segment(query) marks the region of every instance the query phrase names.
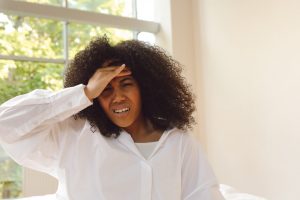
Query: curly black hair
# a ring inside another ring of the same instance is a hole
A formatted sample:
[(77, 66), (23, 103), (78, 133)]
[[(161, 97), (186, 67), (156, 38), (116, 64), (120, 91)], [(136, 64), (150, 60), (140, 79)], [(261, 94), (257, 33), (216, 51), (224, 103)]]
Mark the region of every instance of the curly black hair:
[[(195, 121), (192, 115), (195, 109), (195, 105), (194, 96), (191, 91), (189, 86), (181, 75), (182, 69), (182, 65), (170, 56), (160, 47), (136, 40), (128, 40), (112, 45), (107, 37), (105, 36), (93, 39), (84, 50), (78, 52), (65, 70), (64, 79), (64, 87), (69, 87), (81, 84), (87, 84), (89, 79), (94, 73), (99, 68), (106, 62), (111, 60), (116, 61), (121, 64), (125, 64), (130, 68), (133, 77), (137, 82), (140, 88), (142, 103), (142, 112), (145, 118), (149, 120), (156, 129), (163, 130), (169, 129), (175, 127), (182, 130), (190, 129)], [(109, 137), (113, 135), (117, 137), (120, 133), (121, 128), (117, 126), (108, 118), (96, 98), (93, 105), (79, 112), (75, 117), (86, 118), (90, 123), (93, 129), (97, 127), (102, 135)]]

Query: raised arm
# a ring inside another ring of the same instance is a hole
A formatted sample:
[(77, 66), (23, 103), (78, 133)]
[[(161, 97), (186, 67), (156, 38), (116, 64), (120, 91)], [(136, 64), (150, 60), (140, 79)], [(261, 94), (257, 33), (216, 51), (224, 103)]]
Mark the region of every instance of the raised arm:
[(52, 92), (45, 90), (35, 90), (29, 93), (14, 98), (6, 102), (0, 106), (0, 143), (7, 152), (21, 165), (43, 171), (47, 171), (51, 169), (55, 166), (59, 152), (59, 144), (63, 137), (63, 132), (67, 124), (63, 122), (71, 116), (92, 104), (90, 100), (86, 96), (84, 92), (85, 85), (77, 85), (77, 86), (64, 89), (58, 92)]
[(0, 106), (0, 143), (11, 156), (15, 160), (20, 164), (24, 166), (49, 173), (52, 170), (57, 166), (63, 141), (70, 130), (67, 119), (82, 110), (91, 105), (93, 99), (99, 96), (108, 83), (116, 76), (122, 76), (132, 73), (127, 70), (124, 70), (125, 66), (113, 67), (101, 68), (95, 72), (88, 82), (87, 86), (83, 85), (79, 85), (61, 90), (57, 92), (53, 92), (45, 90), (35, 90), (27, 94), (18, 96), (6, 102)]

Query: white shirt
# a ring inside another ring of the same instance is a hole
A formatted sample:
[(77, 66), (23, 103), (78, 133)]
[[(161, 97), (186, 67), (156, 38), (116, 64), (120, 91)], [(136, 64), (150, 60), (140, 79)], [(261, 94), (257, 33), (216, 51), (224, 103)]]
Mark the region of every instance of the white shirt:
[(30, 93), (13, 98), (0, 106), (0, 143), (13, 159), (24, 166), (47, 173), (58, 179), (59, 184), (55, 199), (62, 200), (166, 200), (219, 200), (223, 199), (218, 189), (218, 184), (210, 167), (201, 150), (199, 143), (189, 134), (177, 129), (168, 130), (164, 132), (150, 156), (146, 160), (140, 153), (129, 134), (123, 131), (117, 139), (104, 137), (97, 131), (93, 133), (90, 129), (91, 127), (87, 120), (79, 119), (75, 120), (73, 115), (92, 104), (84, 93), (84, 84), (64, 89), (58, 92), (52, 92), (44, 90), (36, 90)]

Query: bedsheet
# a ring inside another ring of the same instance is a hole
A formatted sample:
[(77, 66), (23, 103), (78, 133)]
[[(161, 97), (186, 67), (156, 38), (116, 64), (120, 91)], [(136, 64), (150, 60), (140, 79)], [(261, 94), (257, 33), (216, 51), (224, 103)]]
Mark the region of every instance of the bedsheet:
[[(245, 193), (242, 193), (238, 191), (234, 188), (228, 185), (224, 184), (220, 184), (220, 190), (225, 199), (226, 200), (267, 200), (267, 199), (253, 195)], [(49, 194), (51, 195), (37, 196), (23, 198), (17, 199), (20, 200), (56, 200), (55, 194)]]
[(220, 190), (222, 194), (226, 200), (267, 200), (267, 199), (249, 194), (240, 192), (234, 188), (228, 185), (222, 184), (220, 184)]

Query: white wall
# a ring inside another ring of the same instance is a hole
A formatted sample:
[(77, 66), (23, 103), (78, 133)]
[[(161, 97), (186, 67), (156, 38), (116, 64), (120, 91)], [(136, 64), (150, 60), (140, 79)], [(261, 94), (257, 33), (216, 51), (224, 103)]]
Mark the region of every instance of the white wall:
[(206, 145), (209, 158), (221, 182), (237, 187), (241, 191), (263, 196), (273, 200), (291, 200), (300, 199), (299, 181), (300, 177), (300, 37), (300, 1), (294, 0), (242, 0), (193, 0), (195, 46), (197, 73), (197, 93), (201, 95), (203, 99), (199, 101), (199, 107), (202, 111), (200, 119), (201, 128), (205, 134)]
[(195, 55), (193, 35), (193, 28), (191, 25), (193, 19), (192, 6), (192, 0), (186, 0), (184, 1), (180, 0), (154, 0), (155, 4), (155, 21), (160, 23), (161, 27), (160, 31), (156, 36), (156, 40), (158, 45), (162, 47), (170, 53), (174, 57), (182, 63), (185, 67), (184, 74), (188, 80), (191, 85), (195, 86), (195, 67)]
[(23, 172), (24, 177), (23, 188), (22, 190), (23, 194), (21, 194), (25, 197), (41, 195), (48, 194), (52, 194), (56, 192), (58, 183), (57, 180), (50, 176), (44, 173), (39, 172), (26, 168), (24, 168), (24, 174)]
[[(156, 43), (162, 47), (166, 50), (177, 60), (184, 66), (183, 74), (186, 78), (188, 83), (190, 84), (194, 94), (197, 96), (197, 100), (202, 99), (200, 96), (203, 94), (196, 94), (197, 86), (196, 70), (195, 47), (194, 32), (194, 28), (192, 24), (194, 24), (194, 13), (192, 12), (193, 8), (192, 0), (184, 0), (186, 1), (178, 0), (154, 0), (155, 4), (155, 21), (160, 23), (161, 27), (160, 32), (156, 36)], [(195, 117), (197, 120), (197, 123), (194, 127), (193, 132), (202, 142), (203, 146), (205, 146), (205, 136), (206, 135), (202, 134), (201, 121), (199, 120), (199, 114), (203, 112), (199, 108), (195, 113)]]

